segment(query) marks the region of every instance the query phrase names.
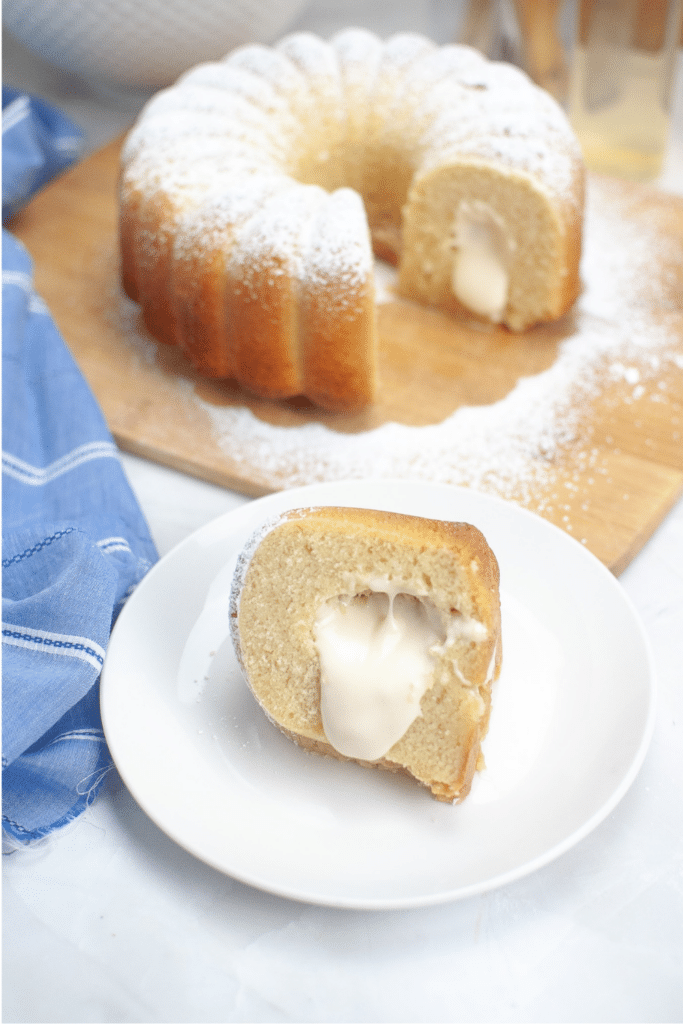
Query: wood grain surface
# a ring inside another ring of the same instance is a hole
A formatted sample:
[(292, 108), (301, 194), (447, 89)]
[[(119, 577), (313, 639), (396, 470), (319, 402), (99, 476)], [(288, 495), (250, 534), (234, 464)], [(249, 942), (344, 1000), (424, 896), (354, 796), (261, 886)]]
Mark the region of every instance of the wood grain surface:
[[(619, 574), (648, 539), (683, 489), (683, 200), (643, 186), (591, 178), (592, 211), (586, 227), (588, 258), (583, 298), (564, 320), (517, 335), (445, 315), (386, 294), (378, 307), (381, 386), (376, 404), (355, 416), (322, 413), (302, 399), (276, 404), (248, 397), (229, 382), (202, 381), (174, 348), (157, 344), (145, 333), (137, 307), (122, 295), (118, 280), (116, 187), (120, 142), (97, 152), (42, 191), (9, 225), (34, 257), (36, 285), (100, 403), (114, 437), (122, 449), (250, 495), (323, 480), (373, 475), (410, 477), (477, 486), (541, 513), (588, 547), (614, 572)], [(529, 391), (529, 417), (523, 403)]]

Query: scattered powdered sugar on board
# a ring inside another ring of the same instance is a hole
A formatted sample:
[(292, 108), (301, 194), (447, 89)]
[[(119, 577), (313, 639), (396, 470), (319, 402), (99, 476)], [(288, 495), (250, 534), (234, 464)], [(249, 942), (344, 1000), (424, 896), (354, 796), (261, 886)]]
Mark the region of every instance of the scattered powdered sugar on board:
[(397, 298), (397, 294), (398, 273), (395, 267), (379, 259), (375, 261), (374, 273), (375, 293), (375, 302), (379, 304), (393, 301)]
[[(590, 394), (597, 385), (590, 368), (591, 353), (612, 349), (614, 340), (597, 327), (565, 345), (554, 365), (541, 375), (523, 378), (503, 400), (488, 406), (464, 406), (440, 424), (416, 427), (392, 422), (356, 435), (340, 434), (318, 423), (293, 428), (272, 426), (259, 420), (246, 408), (220, 409), (203, 402), (221, 446), (236, 461), (255, 468), (264, 485), (276, 488), (297, 486), (312, 482), (368, 477), (402, 477), (470, 486), (531, 503), (535, 495), (554, 477), (554, 458), (576, 442), (585, 415), (580, 394)], [(585, 464), (590, 463), (590, 453), (582, 454)]]
[[(314, 421), (292, 426), (274, 426), (256, 417), (247, 406), (220, 406), (200, 398), (191, 379), (164, 374), (164, 387), (192, 413), (209, 420), (216, 445), (224, 453), (227, 473), (267, 492), (311, 483), (373, 477), (391, 477), (457, 484), (483, 490), (517, 502), (539, 513), (550, 512), (572, 533), (572, 515), (562, 515), (585, 507), (585, 484), (605, 473), (604, 446), (594, 436), (593, 409), (598, 398), (628, 405), (644, 399), (671, 405), (671, 440), (678, 444), (676, 415), (680, 394), (666, 391), (666, 374), (683, 372), (683, 298), (680, 287), (680, 269), (683, 265), (683, 237), (643, 219), (625, 216), (623, 199), (610, 195), (611, 184), (591, 178), (582, 275), (587, 287), (578, 301), (574, 332), (559, 344), (553, 364), (544, 372), (522, 378), (502, 400), (490, 405), (462, 406), (441, 422), (420, 427), (393, 422), (357, 433), (341, 433)], [(110, 318), (141, 368), (160, 371), (158, 346), (141, 327), (139, 307), (121, 294), (111, 272)], [(396, 297), (397, 272), (386, 263), (375, 261), (377, 302), (392, 302)]]
[[(625, 401), (639, 399), (648, 383), (655, 382), (653, 399), (662, 400), (654, 379), (670, 364), (681, 368), (683, 356), (681, 349), (681, 301), (673, 274), (682, 261), (681, 240), (624, 220), (613, 198), (595, 194), (587, 210), (583, 277), (589, 283), (578, 303), (577, 330), (560, 344), (553, 366), (538, 375), (521, 378), (505, 398), (489, 406), (463, 406), (439, 424), (415, 427), (393, 422), (356, 434), (339, 433), (317, 422), (287, 428), (264, 423), (245, 407), (216, 407), (196, 397), (210, 418), (217, 441), (226, 454), (267, 489), (280, 489), (316, 482), (366, 477), (395, 477), (466, 485), (517, 500), (542, 512), (549, 487), (557, 478), (559, 464), (570, 465), (576, 476), (595, 465), (598, 452), (591, 439), (590, 405), (612, 382), (622, 381), (634, 387)], [(378, 301), (391, 300), (392, 269), (378, 263)], [(594, 183), (593, 193), (609, 186)]]

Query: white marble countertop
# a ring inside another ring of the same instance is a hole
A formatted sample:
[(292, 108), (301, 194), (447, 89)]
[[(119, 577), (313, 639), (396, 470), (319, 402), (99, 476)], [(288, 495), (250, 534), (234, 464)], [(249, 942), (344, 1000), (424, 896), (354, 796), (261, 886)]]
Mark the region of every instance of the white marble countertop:
[[(652, 743), (643, 767), (622, 802), (594, 832), (553, 863), (509, 886), (455, 903), (408, 911), (356, 912), (300, 904), (254, 890), (205, 866), (166, 837), (136, 804), (114, 771), (89, 812), (44, 845), (4, 857), (4, 1021), (19, 1022), (404, 1021), (408, 1022), (523, 1021), (679, 1021), (683, 1012), (683, 742), (683, 499), (619, 580), (640, 614), (653, 649), (659, 684), (658, 714)], [(247, 498), (124, 454), (122, 461), (145, 513), (161, 556), (210, 519), (247, 502)], [(102, 144), (127, 125), (137, 99), (95, 93), (54, 71), (6, 39), (5, 80), (51, 98), (85, 125), (89, 149)], [(683, 192), (683, 123), (679, 87), (674, 141), (662, 184)], [(429, 4), (411, 4), (412, 27), (428, 30)], [(334, 4), (327, 2), (309, 23), (324, 30)]]

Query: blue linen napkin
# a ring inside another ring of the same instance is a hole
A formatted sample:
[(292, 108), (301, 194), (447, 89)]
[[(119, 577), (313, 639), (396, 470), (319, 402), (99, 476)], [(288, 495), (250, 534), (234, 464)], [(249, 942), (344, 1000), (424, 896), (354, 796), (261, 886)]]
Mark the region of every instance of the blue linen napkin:
[[(92, 800), (112, 763), (103, 735), (99, 709), (99, 678), (111, 628), (126, 598), (157, 557), (148, 527), (124, 474), (115, 445), (91, 391), (63, 341), (44, 303), (34, 291), (31, 259), (22, 245), (3, 227), (3, 830), (10, 847), (40, 839), (78, 816)], [(3, 215), (16, 212), (30, 195), (75, 158), (81, 132), (60, 113), (41, 101), (3, 88)]]
[(3, 184), (3, 223), (25, 204), (28, 198), (80, 155), (83, 132), (60, 111), (38, 98), (3, 85), (3, 143), (2, 162)]

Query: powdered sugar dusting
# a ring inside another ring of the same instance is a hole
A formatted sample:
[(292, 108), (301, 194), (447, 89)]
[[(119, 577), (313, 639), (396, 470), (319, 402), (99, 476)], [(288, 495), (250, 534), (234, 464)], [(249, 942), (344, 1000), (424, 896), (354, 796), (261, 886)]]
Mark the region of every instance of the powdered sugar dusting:
[(228, 259), (228, 270), (245, 290), (253, 286), (252, 276), (258, 278), (266, 266), (272, 274), (284, 273), (285, 269), (296, 274), (295, 264), (300, 254), (303, 234), (302, 225), (307, 225), (319, 204), (323, 202), (327, 194), (318, 187), (293, 184), (291, 188), (286, 189), (265, 201), (262, 207), (245, 225), (237, 237), (237, 243), (230, 251)]
[(247, 409), (220, 409), (204, 403), (220, 444), (234, 458), (256, 468), (264, 484), (275, 489), (314, 482), (363, 477), (402, 477), (470, 486), (529, 503), (553, 476), (553, 460), (561, 450), (574, 442), (583, 417), (580, 403), (576, 402), (577, 388), (588, 390), (593, 386), (586, 353), (594, 344), (607, 349), (605, 332), (598, 330), (593, 334), (586, 332), (575, 345), (568, 344), (552, 368), (536, 377), (524, 378), (505, 399), (490, 406), (462, 407), (442, 423), (417, 428), (390, 422), (374, 430), (354, 435), (340, 434), (318, 423), (294, 428), (278, 428), (261, 422)]
[[(365, 214), (362, 202), (356, 192), (344, 187), (329, 195), (323, 205), (307, 252), (303, 287), (312, 291), (319, 287), (325, 288), (329, 303), (345, 304), (348, 300), (355, 301), (357, 291), (370, 275), (372, 267), (372, 256), (368, 234), (364, 229)], [(328, 294), (326, 286), (334, 284), (334, 294)]]
[[(326, 131), (332, 147), (349, 131), (354, 135), (366, 122), (385, 142), (398, 133), (417, 162), (425, 161), (425, 168), (451, 151), (479, 159), (508, 161), (510, 165), (539, 176), (544, 187), (556, 194), (571, 193), (579, 150), (566, 118), (557, 104), (517, 69), (488, 61), (469, 47), (439, 47), (421, 35), (401, 32), (382, 43), (366, 31), (346, 30), (328, 43), (308, 33), (292, 33), (274, 48), (254, 44), (238, 48), (223, 61), (200, 65), (148, 101), (125, 144), (122, 157), (127, 179), (143, 188), (160, 186), (169, 193), (181, 186), (216, 190), (221, 177), (258, 170), (287, 174), (294, 170), (295, 154), (304, 153), (311, 140), (311, 118)], [(213, 173), (207, 168), (212, 146), (217, 148)], [(363, 54), (370, 59), (364, 70), (360, 64)], [(235, 167), (224, 157), (233, 151)], [(196, 134), (191, 145), (183, 135)], [(203, 159), (199, 159), (198, 146), (204, 146)]]
[[(341, 434), (317, 422), (295, 427), (279, 427), (262, 422), (247, 408), (220, 408), (201, 401), (220, 446), (267, 489), (281, 489), (314, 482), (366, 477), (397, 477), (470, 486), (513, 499), (543, 513), (554, 485), (565, 487), (569, 494), (582, 473), (600, 472), (599, 451), (591, 436), (590, 404), (614, 380), (634, 386), (625, 401), (637, 400), (649, 388), (653, 400), (663, 400), (657, 381), (667, 366), (681, 367), (681, 301), (666, 293), (667, 261), (681, 261), (683, 253), (680, 241), (645, 231), (633, 231), (630, 250), (622, 246), (631, 229), (616, 213), (602, 213), (601, 185), (595, 185), (587, 216), (585, 266), (589, 283), (579, 304), (576, 331), (561, 344), (552, 367), (538, 375), (522, 378), (505, 398), (489, 406), (464, 406), (440, 423), (417, 427), (394, 422), (356, 434)], [(378, 278), (386, 299), (393, 271), (380, 264)], [(652, 267), (661, 267), (664, 286)]]
[[(217, 252), (224, 232), (235, 229), (245, 243), (243, 263), (268, 241), (294, 263), (308, 258), (322, 287), (340, 253), (349, 285), (359, 286), (371, 271), (369, 252), (356, 252), (348, 240), (354, 207), (325, 199), (319, 220), (330, 219), (320, 237), (338, 242), (315, 245), (316, 214), (300, 217), (294, 205), (283, 208), (273, 227), (253, 213), (258, 192), (292, 194), (311, 186), (293, 185), (291, 152), (305, 143), (315, 87), (325, 82), (325, 117), (346, 117), (355, 130), (372, 122), (372, 96), (396, 89), (394, 109), (416, 129), (415, 158), (432, 150), (439, 161), (451, 147), (478, 160), (504, 157), (521, 170), (540, 175), (548, 190), (567, 199), (577, 164), (576, 143), (558, 106), (515, 70), (487, 63), (464, 48), (436, 48), (424, 38), (405, 34), (382, 44), (363, 30), (349, 30), (312, 51), (304, 36), (289, 40), (279, 51), (257, 46), (243, 48), (227, 61), (190, 72), (183, 88), (159, 95), (129, 138), (124, 154), (133, 162), (123, 183), (164, 189), (166, 182), (182, 194), (173, 207), (174, 216), (198, 217), (206, 227), (209, 208), (223, 209), (222, 188), (242, 181), (243, 192), (226, 205), (210, 239)], [(591, 408), (597, 396), (618, 385), (621, 402), (666, 401), (663, 377), (670, 368), (683, 369), (681, 342), (683, 306), (680, 290), (681, 240), (642, 217), (628, 218), (604, 182), (593, 180), (589, 196), (582, 275), (588, 286), (577, 304), (574, 332), (560, 344), (553, 365), (542, 373), (520, 379), (506, 397), (489, 406), (461, 406), (441, 422), (416, 427), (393, 421), (358, 433), (341, 433), (318, 422), (278, 427), (262, 421), (245, 406), (217, 406), (200, 399), (189, 382), (179, 381), (180, 396), (211, 422), (216, 442), (232, 465), (244, 466), (244, 478), (270, 491), (318, 481), (381, 476), (429, 480), (477, 487), (543, 511), (560, 487), (577, 490), (579, 476), (602, 472), (600, 446), (592, 437)], [(376, 264), (377, 302), (392, 301), (395, 275), (386, 265)], [(191, 254), (198, 242), (198, 231), (178, 243), (177, 255)], [(294, 239), (293, 223), (305, 221), (305, 238)], [(194, 121), (202, 127), (202, 138), (188, 144)], [(382, 130), (390, 134), (395, 127), (390, 117)], [(140, 354), (149, 363), (147, 347)]]
[(592, 215), (590, 206), (587, 215), (591, 217), (585, 239), (583, 262), (583, 277), (592, 284), (582, 297), (581, 305), (586, 312), (611, 322), (629, 322), (631, 343), (641, 350), (651, 344), (652, 333), (657, 330), (657, 318), (653, 318), (652, 311), (656, 310), (663, 322), (661, 329), (668, 335), (667, 316), (681, 314), (682, 301), (679, 271), (683, 257), (680, 239), (663, 232), (661, 222), (640, 217), (636, 220), (623, 215), (623, 211), (615, 205), (615, 189), (621, 189), (620, 185), (607, 179), (592, 180), (592, 194), (588, 195), (593, 207), (600, 207), (600, 216)]

